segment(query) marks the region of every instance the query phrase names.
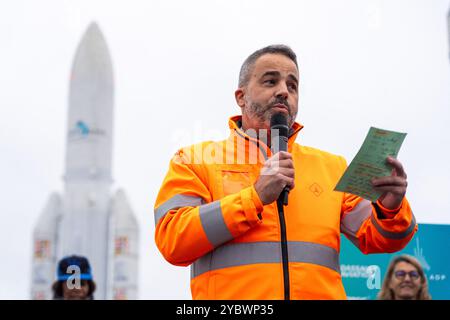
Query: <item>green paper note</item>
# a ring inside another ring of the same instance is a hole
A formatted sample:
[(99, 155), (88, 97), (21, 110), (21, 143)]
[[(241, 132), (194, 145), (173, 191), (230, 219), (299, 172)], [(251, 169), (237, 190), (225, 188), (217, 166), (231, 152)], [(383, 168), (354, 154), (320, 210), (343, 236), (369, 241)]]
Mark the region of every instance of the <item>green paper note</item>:
[(392, 156), (396, 158), (407, 133), (402, 133), (371, 127), (359, 151), (346, 170), (336, 186), (334, 190), (353, 194), (374, 202), (383, 194), (374, 190), (371, 184), (371, 179), (376, 177), (391, 176), (392, 167), (386, 161), (387, 156)]

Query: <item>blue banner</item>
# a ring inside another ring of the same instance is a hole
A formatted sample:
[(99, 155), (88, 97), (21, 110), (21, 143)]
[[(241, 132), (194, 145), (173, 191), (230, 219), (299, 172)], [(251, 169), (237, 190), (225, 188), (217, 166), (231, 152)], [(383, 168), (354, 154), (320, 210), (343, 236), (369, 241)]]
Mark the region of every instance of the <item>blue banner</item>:
[(428, 280), (430, 293), (433, 299), (441, 299), (450, 300), (450, 279), (449, 275), (450, 265), (450, 225), (424, 224), (419, 224), (419, 230), (407, 246), (401, 251), (391, 254), (374, 254), (364, 255), (347, 239), (342, 235), (340, 260), (341, 266), (341, 274), (348, 299), (375, 299), (380, 289), (390, 261), (394, 257), (401, 254), (407, 254), (413, 256), (418, 259), (424, 269)]

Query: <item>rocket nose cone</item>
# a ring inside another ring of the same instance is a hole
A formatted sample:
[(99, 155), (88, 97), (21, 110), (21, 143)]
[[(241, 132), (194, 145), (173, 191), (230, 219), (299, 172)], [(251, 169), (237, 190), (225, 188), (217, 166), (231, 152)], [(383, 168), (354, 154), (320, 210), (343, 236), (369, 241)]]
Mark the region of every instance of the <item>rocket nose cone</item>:
[(77, 53), (80, 53), (80, 51), (87, 50), (89, 47), (92, 51), (95, 49), (99, 51), (104, 55), (109, 55), (109, 52), (103, 33), (96, 22), (92, 22), (88, 27), (84, 33), (78, 47)]
[(72, 68), (70, 83), (70, 105), (76, 108), (83, 106), (84, 102), (79, 100), (84, 100), (89, 99), (94, 96), (108, 96), (112, 95), (113, 89), (113, 76), (112, 63), (107, 44), (102, 32), (96, 23), (92, 22), (83, 35), (76, 52)]
[(97, 22), (94, 21), (90, 23), (85, 33), (94, 32), (100, 32), (101, 34), (100, 29), (98, 25)]
[(93, 39), (93, 42), (101, 42), (106, 44), (106, 42), (102, 32), (99, 26), (96, 22), (91, 22), (84, 33), (81, 42), (85, 42), (86, 40), (84, 39)]

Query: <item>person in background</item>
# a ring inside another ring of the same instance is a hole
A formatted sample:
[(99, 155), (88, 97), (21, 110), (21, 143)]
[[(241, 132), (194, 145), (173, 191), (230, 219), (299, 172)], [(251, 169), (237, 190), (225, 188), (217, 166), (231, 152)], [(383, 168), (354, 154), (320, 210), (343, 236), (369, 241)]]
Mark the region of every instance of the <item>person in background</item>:
[(66, 300), (93, 300), (94, 298), (93, 294), (96, 288), (96, 284), (93, 280), (91, 269), (88, 259), (86, 257), (73, 255), (64, 258), (59, 262), (57, 270), (57, 279), (52, 287), (54, 295), (53, 299), (57, 300), (61, 299)]
[(378, 299), (383, 300), (431, 300), (431, 296), (429, 292), (427, 279), (422, 267), (418, 260), (411, 256), (405, 255), (401, 255), (394, 258), (389, 265), (382, 287), (378, 295)]

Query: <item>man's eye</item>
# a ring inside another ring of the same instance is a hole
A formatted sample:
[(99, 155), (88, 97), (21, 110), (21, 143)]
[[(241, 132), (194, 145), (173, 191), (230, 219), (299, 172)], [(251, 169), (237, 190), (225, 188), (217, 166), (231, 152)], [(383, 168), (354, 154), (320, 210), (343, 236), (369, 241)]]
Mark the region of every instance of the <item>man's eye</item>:
[(273, 79), (269, 79), (267, 80), (266, 81), (265, 79), (264, 84), (268, 84), (271, 85), (275, 84), (275, 80)]
[(295, 84), (289, 84), (289, 88), (294, 91), (297, 91), (297, 85)]

